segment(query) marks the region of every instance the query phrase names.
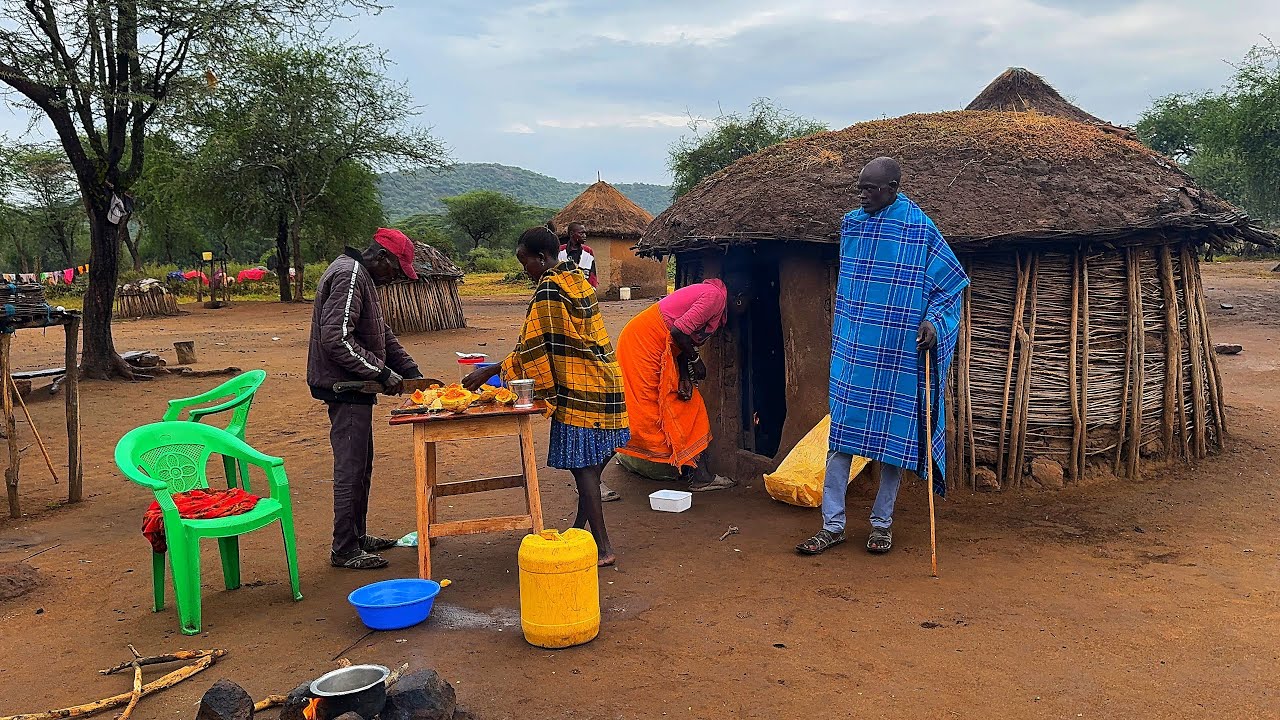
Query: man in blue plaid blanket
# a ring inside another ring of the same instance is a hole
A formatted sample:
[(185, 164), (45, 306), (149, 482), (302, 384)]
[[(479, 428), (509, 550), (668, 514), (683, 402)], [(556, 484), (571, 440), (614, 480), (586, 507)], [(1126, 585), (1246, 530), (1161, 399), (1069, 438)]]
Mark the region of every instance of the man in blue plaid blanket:
[[(901, 166), (891, 158), (878, 158), (865, 165), (857, 181), (861, 207), (844, 216), (841, 232), (841, 258), (834, 313), (832, 358), (829, 398), (832, 419), (822, 505), (823, 529), (796, 547), (799, 553), (816, 555), (845, 540), (845, 506), (852, 456), (881, 461), (880, 485), (871, 514), (871, 529), (867, 550), (881, 554), (891, 549), (893, 512), (904, 468), (924, 476), (922, 391), (925, 372), (935, 371), (933, 457), (939, 478), (946, 465), (942, 405), (943, 383), (955, 349), (963, 295), (969, 279), (934, 223), (917, 205), (900, 192)], [(946, 481), (936, 481), (934, 491), (944, 494)], [(923, 357), (935, 356), (934, 368), (925, 367)]]

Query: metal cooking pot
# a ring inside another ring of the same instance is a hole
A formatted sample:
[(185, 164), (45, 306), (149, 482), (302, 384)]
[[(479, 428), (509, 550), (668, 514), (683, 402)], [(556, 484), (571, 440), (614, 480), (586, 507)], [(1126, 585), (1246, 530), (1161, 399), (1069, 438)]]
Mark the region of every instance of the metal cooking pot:
[(336, 718), (348, 712), (355, 712), (365, 718), (372, 718), (380, 714), (386, 703), (386, 681), (390, 672), (388, 668), (380, 665), (354, 665), (329, 672), (312, 682), (309, 689), (313, 695), (321, 699), (320, 704), (324, 718)]

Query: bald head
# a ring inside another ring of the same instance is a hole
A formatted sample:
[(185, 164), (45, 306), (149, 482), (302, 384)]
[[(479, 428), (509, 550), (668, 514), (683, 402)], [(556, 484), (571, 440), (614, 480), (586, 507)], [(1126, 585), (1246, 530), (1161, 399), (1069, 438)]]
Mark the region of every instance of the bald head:
[(896, 201), (902, 173), (900, 164), (894, 159), (887, 157), (878, 157), (865, 165), (860, 174), (858, 184), (861, 208), (869, 214), (875, 214)]

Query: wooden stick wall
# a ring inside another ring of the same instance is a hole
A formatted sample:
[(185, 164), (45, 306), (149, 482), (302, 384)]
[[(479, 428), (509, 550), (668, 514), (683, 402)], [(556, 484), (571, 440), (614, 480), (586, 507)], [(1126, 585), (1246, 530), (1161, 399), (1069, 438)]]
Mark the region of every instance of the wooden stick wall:
[(380, 304), (387, 322), (397, 334), (413, 333), (465, 327), (465, 319), (460, 298), (457, 289), (457, 280), (452, 278), (434, 277), (411, 282), (392, 283), (378, 288)]
[(1040, 458), (1060, 464), (1069, 483), (1100, 469), (1133, 479), (1141, 475), (1143, 458), (1191, 460), (1222, 444), (1225, 418), (1221, 380), (1212, 348), (1196, 253), (1190, 243), (1085, 251), (1025, 251), (963, 257), (972, 282), (962, 316), (956, 357), (947, 390), (951, 482), (978, 486), (978, 475), (994, 476), (1000, 489), (1020, 487), (1029, 480), (1031, 462)]

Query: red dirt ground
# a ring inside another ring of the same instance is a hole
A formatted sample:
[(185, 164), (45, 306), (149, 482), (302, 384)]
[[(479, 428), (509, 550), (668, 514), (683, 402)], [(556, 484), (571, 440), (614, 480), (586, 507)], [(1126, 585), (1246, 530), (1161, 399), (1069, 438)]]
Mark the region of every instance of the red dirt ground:
[[(363, 574), (329, 568), (330, 464), (325, 413), (307, 394), (303, 376), (310, 307), (261, 304), (116, 325), (118, 348), (172, 351), (173, 340), (195, 339), (202, 367), (265, 368), (270, 374), (253, 409), (248, 440), (263, 451), (285, 457), (296, 509), (305, 600), (290, 603), (279, 535), (260, 531), (243, 540), (244, 588), (222, 591), (215, 544), (205, 546), (204, 635), (181, 637), (173, 610), (150, 613), (149, 553), (138, 527), (150, 495), (121, 479), (111, 459), (115, 442), (127, 429), (159, 418), (167, 398), (195, 394), (217, 380), (172, 378), (137, 384), (88, 383), (82, 388), (86, 502), (66, 508), (33, 446), (22, 455), (23, 519), (0, 519), (0, 564), (58, 545), (31, 560), (43, 583), (22, 597), (0, 603), (0, 715), (68, 706), (128, 690), (129, 678), (95, 673), (128, 657), (127, 642), (149, 655), (185, 648), (227, 648), (231, 654), (205, 674), (140, 703), (138, 718), (190, 717), (201, 694), (220, 676), (236, 680), (258, 698), (287, 690), (332, 668), (339, 654), (355, 662), (432, 665), (455, 684), (460, 699), (483, 718), (813, 717), (1230, 718), (1280, 715), (1280, 595), (1277, 591), (1276, 411), (1280, 407), (1279, 278), (1250, 265), (1208, 267), (1210, 307), (1232, 302), (1235, 314), (1214, 310), (1214, 339), (1244, 344), (1243, 355), (1221, 358), (1231, 420), (1230, 450), (1195, 467), (1150, 468), (1142, 482), (1111, 481), (1049, 493), (976, 494), (962, 489), (939, 506), (940, 580), (930, 579), (925, 491), (921, 483), (904, 484), (893, 553), (873, 558), (854, 541), (815, 559), (797, 558), (791, 547), (818, 527), (818, 513), (772, 502), (757, 479), (729, 492), (698, 496), (691, 511), (677, 516), (651, 512), (645, 496), (658, 486), (611, 467), (605, 478), (625, 499), (605, 507), (620, 565), (600, 573), (605, 623), (597, 641), (557, 653), (525, 645), (518, 626), (517, 534), (444, 539), (434, 552), (439, 576), (454, 580), (425, 626), (368, 636), (344, 598), (363, 582), (415, 573), (413, 550), (392, 550), (389, 570)], [(405, 343), (429, 374), (455, 375), (454, 349), (500, 353), (512, 344), (523, 309), (521, 303), (467, 300), (470, 329), (409, 337)], [(379, 426), (371, 530), (394, 536), (414, 529), (408, 430)], [(461, 444), (442, 452), (443, 479), (506, 474), (518, 463), (513, 442)], [(19, 369), (60, 363), (62, 333), (23, 331), (14, 344)], [(562, 527), (575, 502), (568, 473), (543, 469), (544, 505), (549, 523)], [(65, 457), (61, 398), (49, 399), (37, 388), (30, 407), (56, 458)], [(455, 499), (450, 514), (517, 507), (518, 491)], [(645, 304), (633, 301), (603, 306), (612, 334)], [(859, 480), (850, 494), (851, 516), (865, 516), (874, 489)], [(538, 421), (539, 454), (545, 453), (545, 424)], [(716, 540), (730, 524), (742, 534)]]

